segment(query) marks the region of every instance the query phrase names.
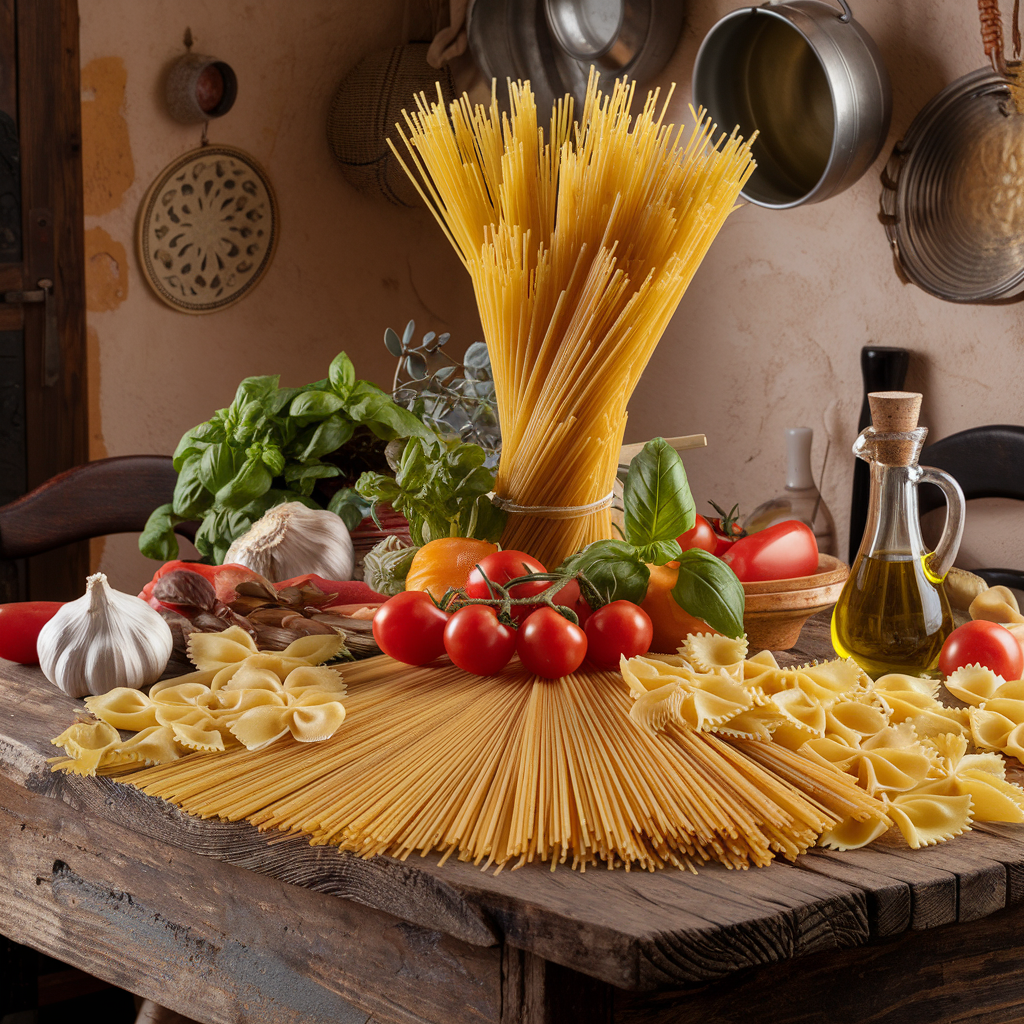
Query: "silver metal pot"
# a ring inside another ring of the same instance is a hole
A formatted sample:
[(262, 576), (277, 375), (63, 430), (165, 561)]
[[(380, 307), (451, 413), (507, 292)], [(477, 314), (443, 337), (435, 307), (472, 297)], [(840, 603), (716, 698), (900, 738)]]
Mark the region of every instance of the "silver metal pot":
[(706, 36), (698, 52), (693, 73), (693, 104), (703, 106), (722, 129), (738, 126), (744, 138), (759, 133), (752, 150), (758, 166), (741, 194), (750, 202), (777, 210), (824, 200), (846, 189), (870, 167), (886, 139), (891, 115), (891, 82), (875, 42), (854, 19), (846, 0), (839, 0), (843, 12), (820, 0), (791, 0), (736, 10), (719, 21)]

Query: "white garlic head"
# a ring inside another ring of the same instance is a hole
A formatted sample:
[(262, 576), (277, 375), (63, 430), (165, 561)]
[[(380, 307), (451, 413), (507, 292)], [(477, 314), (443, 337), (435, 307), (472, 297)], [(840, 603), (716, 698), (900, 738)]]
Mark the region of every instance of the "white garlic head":
[(72, 697), (103, 694), (116, 687), (140, 688), (156, 681), (167, 666), (173, 648), (173, 638), (169, 626), (155, 609), (137, 597), (112, 590), (103, 572), (88, 577), (86, 595), (64, 605), (41, 630), (37, 642), (40, 667), (46, 678)]
[(278, 582), (308, 573), (339, 581), (351, 579), (354, 563), (354, 549), (348, 530), (340, 517), (332, 511), (308, 508), (300, 502), (289, 502), (270, 508), (245, 534), (234, 541), (227, 551), (224, 562), (244, 565), (272, 582)]

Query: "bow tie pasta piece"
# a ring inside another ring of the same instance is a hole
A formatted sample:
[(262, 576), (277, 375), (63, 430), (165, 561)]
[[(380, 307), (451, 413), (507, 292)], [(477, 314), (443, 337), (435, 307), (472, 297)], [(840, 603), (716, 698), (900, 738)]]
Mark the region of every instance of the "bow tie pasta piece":
[(690, 634), (678, 652), (699, 672), (709, 673), (725, 669), (734, 670), (740, 668), (747, 655), (748, 647), (746, 637), (731, 638), (715, 634)]
[(848, 696), (863, 688), (867, 677), (853, 659), (847, 658), (802, 667), (793, 671), (796, 677), (796, 684), (810, 697), (816, 700), (824, 707), (829, 707), (842, 697)]
[(318, 665), (335, 657), (341, 652), (344, 646), (344, 637), (340, 635), (315, 634), (301, 637), (289, 644), (282, 653), (282, 657), (301, 661), (308, 665)]
[(777, 717), (772, 732), (772, 740), (792, 750), (797, 750), (809, 739), (822, 737), (825, 733), (826, 719), (825, 708), (800, 688), (778, 692), (771, 698), (768, 706), (774, 708)]
[(300, 666), (290, 671), (284, 681), (284, 688), (290, 696), (312, 691), (329, 694), (336, 700), (346, 696), (347, 687), (340, 673), (335, 669), (322, 666)]
[(634, 702), (629, 712), (630, 718), (639, 725), (652, 732), (661, 732), (671, 721), (679, 722), (680, 708), (685, 694), (677, 681), (670, 681), (655, 689), (634, 692)]
[(886, 812), (892, 819), (912, 849), (934, 845), (960, 835), (970, 827), (972, 821), (971, 796), (937, 792), (926, 794), (910, 793), (886, 800)]
[(879, 677), (873, 684), (869, 684), (869, 689), (876, 690), (882, 690), (900, 693), (909, 691), (936, 698), (938, 694), (940, 683), (938, 679), (911, 676), (900, 673), (890, 673)]
[(306, 693), (288, 708), (291, 713), (289, 727), (293, 738), (300, 742), (320, 742), (331, 737), (343, 724), (346, 714), (344, 706), (328, 694)]
[(148, 765), (163, 764), (180, 758), (187, 749), (175, 742), (174, 732), (171, 726), (155, 725), (139, 732), (113, 751), (121, 763), (135, 761)]
[(871, 818), (859, 821), (851, 817), (845, 819), (833, 828), (824, 830), (819, 839), (819, 845), (826, 848), (841, 851), (859, 849), (871, 843), (887, 832), (893, 823), (888, 818)]
[(945, 688), (958, 699), (974, 706), (981, 705), (995, 696), (996, 692), (1005, 682), (1003, 678), (991, 670), (977, 664), (959, 668), (945, 680)]
[(855, 747), (860, 745), (865, 739), (879, 732), (889, 724), (889, 715), (884, 708), (852, 701), (836, 703), (825, 712), (825, 724), (824, 735), (841, 741)]
[(104, 754), (120, 744), (120, 736), (115, 728), (104, 722), (94, 720), (75, 723), (60, 735), (51, 741), (55, 746), (63, 747), (70, 760), (55, 759), (53, 771), (60, 769), (81, 775), (93, 775), (101, 762)]
[(956, 774), (961, 787), (972, 797), (972, 808), (975, 820), (983, 821), (1024, 823), (1024, 790), (1017, 786), (989, 772), (965, 767)]
[(1024, 615), (1021, 615), (1017, 600), (1012, 590), (1003, 586), (995, 586), (987, 589), (976, 596), (969, 607), (969, 613), (972, 619), (983, 619), (1002, 624), (1024, 623)]
[(233, 626), (219, 633), (207, 633), (193, 632), (189, 637), (187, 644), (187, 652), (190, 659), (199, 670), (218, 669), (230, 664), (241, 662), (258, 651), (254, 640), (246, 631), (237, 626)]
[(153, 702), (149, 696), (139, 690), (123, 687), (117, 687), (101, 695), (85, 697), (85, 704), (92, 714), (116, 729), (136, 732), (157, 725), (156, 715)]
[(170, 727), (177, 743), (191, 750), (207, 752), (222, 751), (226, 748), (225, 737), (228, 727), (227, 723), (218, 723), (211, 715), (201, 708), (184, 709), (175, 707), (172, 713), (173, 717), (165, 717), (164, 713), (158, 713), (161, 723)]
[(188, 677), (183, 677), (175, 685), (165, 687), (158, 691), (155, 696), (151, 694), (158, 721), (161, 709), (173, 707), (193, 708), (205, 706), (214, 702), (215, 697), (210, 687), (198, 681), (190, 681)]
[(248, 661), (241, 664), (228, 680), (218, 687), (217, 692), (218, 696), (226, 691), (253, 690), (264, 690), (275, 693), (283, 693), (284, 687), (281, 676), (272, 668), (251, 664), (254, 659)]
[(968, 731), (968, 717), (966, 709), (947, 707), (926, 694), (910, 690), (897, 692), (877, 690), (874, 695), (889, 711), (891, 724), (910, 724), (919, 737), (940, 735), (948, 733), (966, 735)]
[(226, 689), (218, 692), (219, 709), (211, 709), (211, 713), (218, 721), (229, 720), (233, 717), (255, 707), (264, 706), (284, 707), (289, 702), (285, 691), (276, 692), (268, 689), (246, 689), (230, 690)]
[(712, 731), (715, 727), (726, 723), (740, 713), (750, 709), (754, 704), (754, 695), (740, 683), (727, 675), (717, 674), (703, 674), (692, 680), (683, 679), (679, 687), (685, 692), (679, 707), (680, 719), (696, 731)]

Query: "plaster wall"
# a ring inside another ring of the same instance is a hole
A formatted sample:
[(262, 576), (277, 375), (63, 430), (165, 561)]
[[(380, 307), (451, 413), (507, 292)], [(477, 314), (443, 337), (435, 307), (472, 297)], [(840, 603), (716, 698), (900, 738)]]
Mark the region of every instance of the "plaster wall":
[[(394, 364), (381, 345), (383, 329), (416, 318), (418, 331), (447, 329), (461, 348), (481, 336), (468, 279), (427, 211), (401, 209), (354, 191), (334, 164), (324, 138), (329, 99), (343, 75), (370, 51), (399, 44), (410, 32), (410, 6), (399, 0), (255, 0), (227, 3), (210, 0), (80, 0), (89, 311), (90, 436), (92, 456), (172, 451), (182, 432), (229, 402), (241, 377), (278, 372), (286, 385), (320, 378), (337, 350), (347, 349), (361, 375), (388, 387)], [(850, 454), (861, 402), (860, 348), (869, 343), (906, 346), (913, 352), (908, 387), (925, 392), (922, 420), (935, 438), (979, 423), (1024, 423), (1021, 307), (953, 306), (899, 282), (877, 214), (880, 167), (921, 106), (947, 83), (983, 64), (976, 10), (962, 0), (857, 0), (854, 13), (877, 41), (893, 78), (892, 132), (874, 168), (844, 194), (817, 205), (781, 212), (746, 206), (731, 216), (686, 295), (634, 396), (626, 441), (704, 431), (709, 448), (685, 456), (699, 510), (710, 498), (749, 510), (785, 485), (784, 427), (814, 427), (813, 471), (819, 474), (829, 432), (831, 440), (823, 487), (845, 553), (853, 458)], [(195, 50), (229, 61), (239, 78), (235, 109), (210, 125), (210, 139), (248, 150), (268, 170), (281, 202), (281, 237), (273, 265), (262, 283), (238, 305), (208, 316), (188, 316), (162, 305), (142, 278), (134, 251), (135, 213), (151, 181), (170, 160), (199, 144), (201, 128), (178, 125), (166, 114), (159, 89), (168, 62), (181, 53), (185, 26), (195, 34)], [(961, 565), (1024, 565), (1018, 512), (995, 500), (971, 506)], [(738, 5), (732, 0), (689, 0), (686, 32), (660, 83), (679, 82), (673, 105), (677, 120), (685, 116), (693, 60), (700, 41), (717, 19)], [(119, 588), (131, 591), (153, 571), (128, 538), (114, 538), (94, 554)]]

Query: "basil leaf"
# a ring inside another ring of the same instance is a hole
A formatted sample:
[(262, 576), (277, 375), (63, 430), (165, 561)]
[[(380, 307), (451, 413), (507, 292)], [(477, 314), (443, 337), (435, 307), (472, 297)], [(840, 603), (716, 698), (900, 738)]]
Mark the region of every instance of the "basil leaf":
[(262, 405), (263, 401), (278, 390), (279, 376), (274, 376), (256, 376), (243, 379), (238, 386), (234, 400), (233, 405), (239, 407), (251, 400), (255, 400), (258, 405)]
[(323, 463), (303, 465), (291, 465), (286, 467), (284, 474), (285, 482), (293, 487), (300, 495), (307, 496), (311, 494), (317, 480), (335, 477), (341, 474), (340, 467)]
[(334, 359), (330, 365), (328, 378), (335, 393), (345, 399), (348, 395), (356, 381), (354, 366), (346, 353), (341, 352)]
[(693, 527), (696, 513), (682, 461), (677, 452), (661, 437), (650, 440), (631, 462), (624, 485), (623, 499), (626, 538), (635, 545), (641, 548), (662, 541), (672, 540)]
[(356, 425), (342, 412), (337, 412), (320, 422), (309, 436), (304, 448), (298, 453), (297, 458), (303, 462), (312, 459), (318, 459), (338, 449), (352, 438)]
[(224, 443), (211, 445), (199, 458), (198, 473), (201, 480), (206, 489), (215, 494), (231, 480), (242, 467), (245, 461), (244, 453)]
[(302, 424), (324, 419), (337, 412), (345, 406), (344, 400), (336, 394), (324, 391), (305, 391), (294, 398), (289, 408), (289, 415)]
[(264, 465), (262, 460), (257, 453), (248, 459), (241, 470), (226, 484), (218, 490), (215, 496), (216, 504), (233, 509), (239, 509), (248, 504), (269, 490), (272, 482), (272, 475)]
[(582, 572), (597, 590), (597, 595), (586, 595), (588, 603), (595, 597), (599, 606), (623, 599), (639, 605), (646, 595), (651, 573), (633, 545), (621, 540), (603, 540), (594, 542), (568, 559), (559, 570), (566, 572)]
[(470, 511), (464, 518), (466, 519), (464, 536), (495, 543), (499, 540), (504, 529), (508, 516), (507, 512), (492, 503), (488, 494), (482, 494), (477, 497)]
[(267, 398), (264, 404), (264, 407), (268, 415), (275, 416), (279, 415), (284, 408), (289, 405), (294, 398), (303, 392), (303, 388), (285, 388), (279, 390), (273, 395)]
[(197, 518), (213, 504), (213, 495), (207, 488), (199, 472), (203, 456), (197, 453), (188, 457), (180, 469), (173, 494), (172, 507), (173, 513), (182, 519)]
[(171, 504), (164, 504), (155, 509), (150, 515), (139, 539), (139, 549), (146, 557), (164, 562), (176, 559), (179, 553), (179, 547), (173, 527), (186, 519), (173, 513)]
[(365, 381), (359, 381), (352, 387), (346, 406), (347, 414), (358, 422), (366, 425), (381, 439), (389, 441), (401, 436), (432, 438), (433, 434), (417, 416), (394, 403), (391, 398), (378, 388)]
[(254, 520), (242, 510), (214, 508), (204, 519), (196, 533), (195, 546), (202, 555), (211, 559), (214, 564), (223, 564), (232, 541), (245, 534)]
[(665, 541), (659, 541), (638, 549), (638, 555), (646, 563), (660, 566), (679, 558), (682, 550), (677, 539), (672, 539)]
[(213, 443), (220, 442), (225, 439), (225, 432), (221, 423), (212, 421), (200, 424), (185, 433), (179, 442), (173, 455), (173, 464), (176, 471), (180, 472), (182, 464), (191, 455), (205, 451)]
[(371, 510), (371, 503), (367, 501), (353, 488), (342, 488), (334, 494), (326, 510), (336, 513), (343, 521), (350, 532), (356, 529)]
[(702, 620), (718, 631), (729, 637), (739, 637), (744, 633), (743, 616), (745, 603), (743, 587), (731, 568), (715, 556), (700, 549), (689, 549), (680, 555), (679, 576), (672, 592), (675, 600), (688, 613)]

